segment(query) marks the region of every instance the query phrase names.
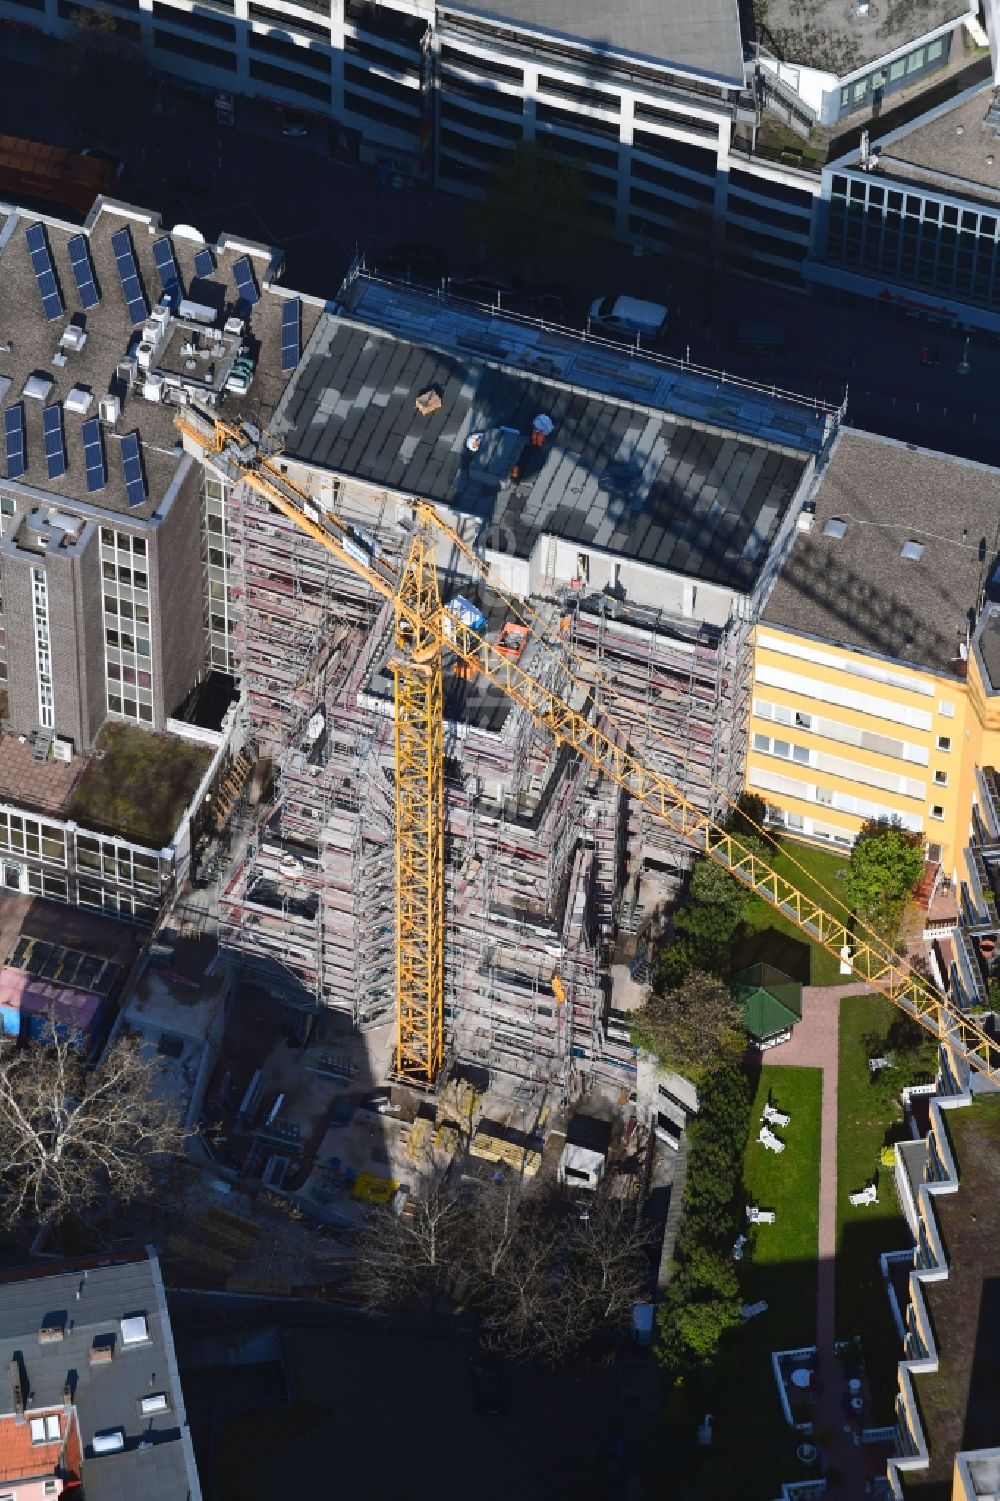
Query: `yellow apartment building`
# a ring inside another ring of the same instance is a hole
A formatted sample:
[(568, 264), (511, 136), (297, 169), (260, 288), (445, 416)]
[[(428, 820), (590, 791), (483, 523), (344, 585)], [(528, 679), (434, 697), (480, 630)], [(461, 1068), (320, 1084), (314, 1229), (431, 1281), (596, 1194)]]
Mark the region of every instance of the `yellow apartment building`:
[(929, 859), (953, 875), (968, 839), (977, 765), (1000, 762), (1000, 614), (991, 615), (990, 594), (996, 592), (1000, 513), (1000, 471), (843, 428), (813, 482), (792, 544), (755, 631), (746, 784), (773, 808), (773, 821), (805, 840), (848, 849), (866, 818), (891, 815), (925, 837)]

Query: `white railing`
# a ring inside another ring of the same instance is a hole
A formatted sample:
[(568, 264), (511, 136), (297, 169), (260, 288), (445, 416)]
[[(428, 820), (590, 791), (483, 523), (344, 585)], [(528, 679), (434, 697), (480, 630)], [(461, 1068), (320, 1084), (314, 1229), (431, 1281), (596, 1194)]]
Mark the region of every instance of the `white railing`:
[[(658, 366), (674, 369), (825, 414), (831, 419), (842, 420), (847, 410), (847, 396), (837, 407), (818, 397), (810, 397), (771, 384), (767, 384), (642, 347), (637, 336), (635, 346), (627, 346), (586, 329), (581, 330), (512, 310), (498, 303), (490, 304), (456, 297), (456, 301), (480, 313), (502, 316), (505, 320), (545, 330), (556, 335), (605, 348), (619, 356), (629, 351)], [(343, 285), (347, 286), (362, 277), (373, 284), (399, 288), (409, 284), (368, 270), (362, 253), (357, 256), (346, 274)], [(446, 285), (434, 289), (416, 287), (417, 291), (442, 303), (448, 303), (452, 297)]]

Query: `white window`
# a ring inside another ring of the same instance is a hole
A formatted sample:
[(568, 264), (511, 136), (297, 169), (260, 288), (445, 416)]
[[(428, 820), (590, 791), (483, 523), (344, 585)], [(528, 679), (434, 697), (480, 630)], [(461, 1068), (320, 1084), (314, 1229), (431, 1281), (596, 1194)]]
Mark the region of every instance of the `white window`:
[(51, 1414), (46, 1417), (45, 1421), (47, 1442), (58, 1442), (61, 1438), (61, 1428), (60, 1419), (58, 1414)]
[(937, 738), (937, 749), (941, 752), (950, 752), (951, 748), (951, 737), (940, 735)]
[(43, 1444), (47, 1442), (46, 1435), (46, 1420), (42, 1417), (29, 1419), (29, 1427), (32, 1444)]
[(39, 709), (39, 723), (42, 728), (54, 728), (54, 698), (46, 573), (43, 569), (32, 568), (32, 579), (34, 628)]
[(943, 820), (944, 816), (944, 808), (940, 805), (932, 805), (930, 811), (930, 815), (932, 819)]
[(884, 697), (858, 691), (777, 668), (765, 663), (758, 663), (756, 669), (756, 682), (798, 694), (816, 703), (824, 703), (857, 711), (873, 717), (924, 731), (931, 730), (933, 716), (927, 711), (895, 703)]
[(936, 770), (934, 774), (934, 781), (937, 786), (948, 786), (948, 772), (941, 770)]
[(955, 708), (954, 704), (946, 700), (939, 700), (938, 705), (938, 712), (941, 717), (952, 718), (955, 716)]

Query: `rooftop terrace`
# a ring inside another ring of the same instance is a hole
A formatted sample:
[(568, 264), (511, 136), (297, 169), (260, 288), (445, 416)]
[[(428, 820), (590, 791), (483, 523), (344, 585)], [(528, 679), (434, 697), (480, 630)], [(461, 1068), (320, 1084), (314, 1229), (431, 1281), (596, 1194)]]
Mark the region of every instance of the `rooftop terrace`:
[(1000, 1096), (977, 1096), (969, 1107), (942, 1112), (959, 1172), (960, 1186), (957, 1194), (935, 1196), (934, 1207), (951, 1269), (946, 1280), (923, 1285), (940, 1350), (940, 1369), (936, 1374), (915, 1376), (914, 1382), (930, 1454), (930, 1471), (915, 1476), (906, 1493), (919, 1497), (924, 1479), (930, 1485), (950, 1479), (955, 1452), (992, 1446), (1000, 1433)]
[(814, 491), (815, 521), (810, 533), (798, 535), (764, 613), (764, 623), (943, 673), (951, 671), (995, 554), (996, 520), (1000, 503), (1000, 471), (853, 430), (841, 429)]
[(968, 13), (969, 5), (961, 0), (908, 0), (904, 3), (894, 3), (890, 0), (872, 0), (863, 16), (853, 0), (754, 0), (753, 8), (758, 40), (783, 60), (816, 68), (843, 77)]

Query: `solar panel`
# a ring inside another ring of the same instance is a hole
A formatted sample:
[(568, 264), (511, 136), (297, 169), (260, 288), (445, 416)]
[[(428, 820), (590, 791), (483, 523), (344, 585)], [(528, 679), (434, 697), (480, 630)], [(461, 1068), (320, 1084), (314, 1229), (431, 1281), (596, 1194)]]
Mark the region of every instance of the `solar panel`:
[(149, 308), (139, 276), (130, 229), (126, 226), (113, 233), (111, 242), (130, 318), (133, 324), (143, 322), (148, 316)]
[(43, 435), (48, 475), (49, 479), (56, 479), (66, 473), (66, 462), (61, 405), (51, 405), (44, 409), (42, 415)]
[(97, 289), (89, 247), (85, 235), (75, 235), (68, 242), (68, 251), (82, 307), (87, 310), (100, 302), (100, 295)]
[(105, 487), (107, 480), (107, 469), (99, 418), (90, 418), (83, 423), (82, 428), (87, 487), (89, 493), (97, 492)]
[(136, 506), (144, 503), (148, 495), (144, 471), (139, 436), (134, 432), (123, 437), (121, 448), (123, 468), (129, 506)]
[(233, 274), (239, 296), (242, 301), (250, 305), (254, 305), (259, 301), (260, 295), (249, 258), (242, 257), (233, 264)]
[(152, 248), (164, 295), (172, 299), (178, 299), (181, 295), (180, 277), (172, 246), (169, 238), (165, 236), (155, 241)]
[(26, 457), (23, 403), (18, 403), (4, 410), (4, 421), (7, 473), (7, 479), (16, 479), (24, 474), (27, 466)]
[(203, 248), (196, 253), (194, 260), (195, 273), (200, 279), (209, 277), (215, 272), (215, 261), (212, 253), (208, 248)]
[(50, 321), (63, 315), (65, 308), (54, 270), (44, 224), (33, 224), (26, 232), (26, 241), (39, 289), (46, 318)]
[(282, 312), (282, 334), (281, 367), (284, 372), (296, 369), (300, 356), (300, 298), (294, 298), (284, 302)]

